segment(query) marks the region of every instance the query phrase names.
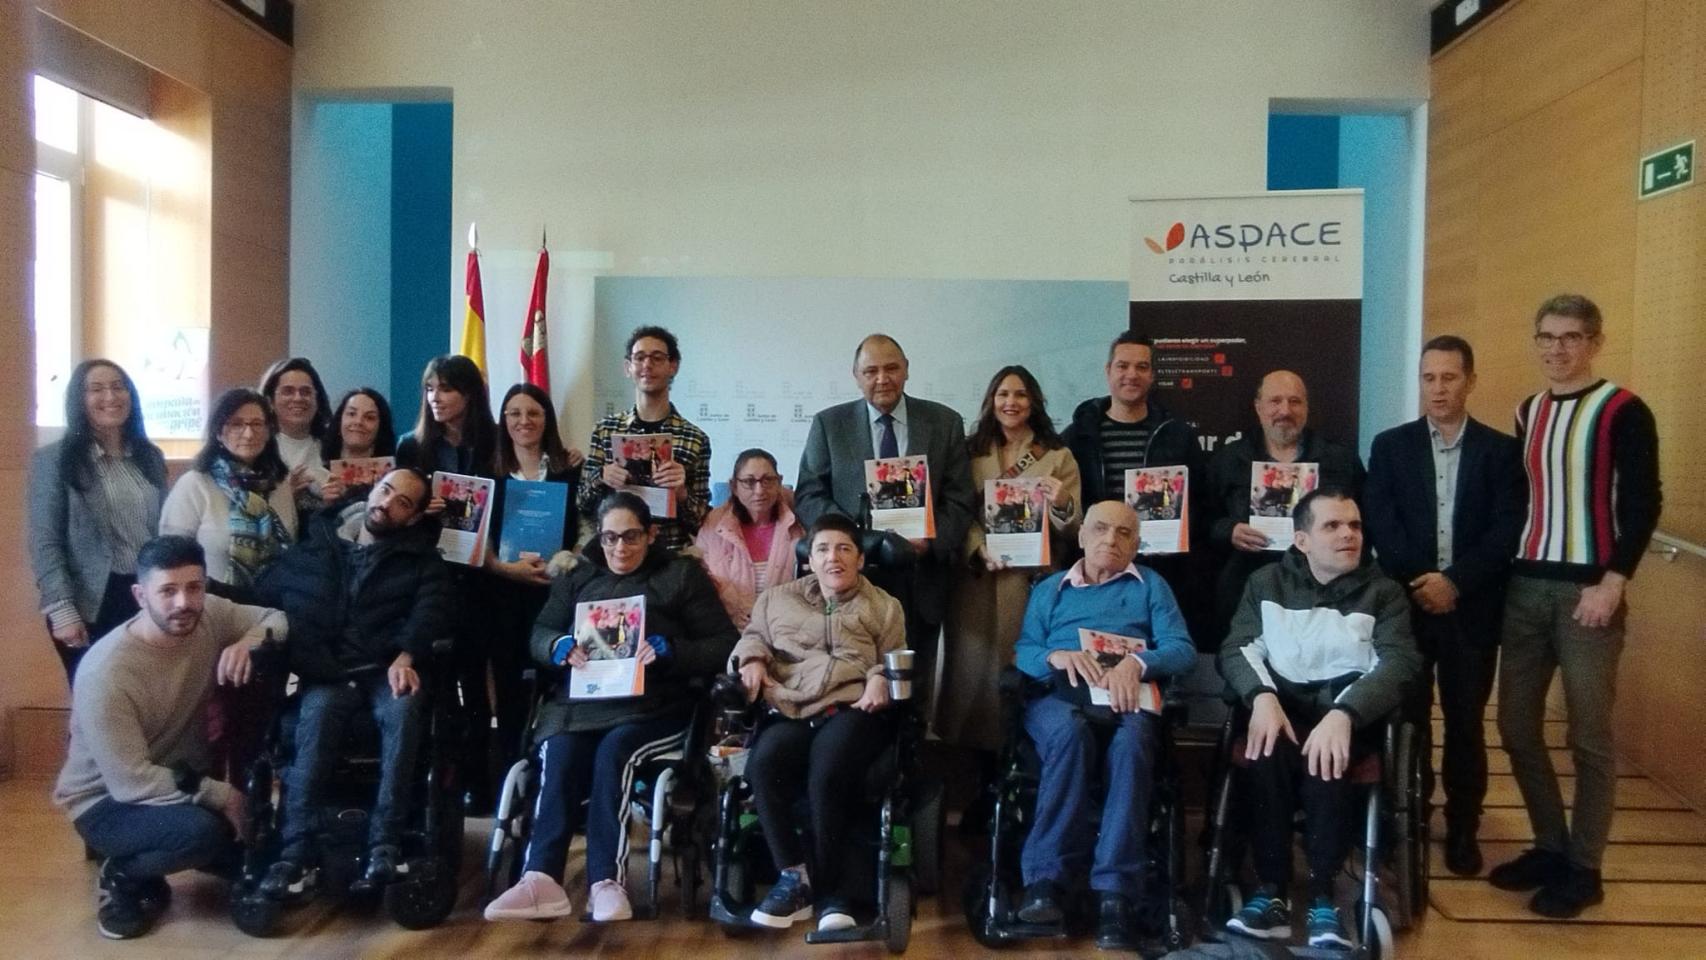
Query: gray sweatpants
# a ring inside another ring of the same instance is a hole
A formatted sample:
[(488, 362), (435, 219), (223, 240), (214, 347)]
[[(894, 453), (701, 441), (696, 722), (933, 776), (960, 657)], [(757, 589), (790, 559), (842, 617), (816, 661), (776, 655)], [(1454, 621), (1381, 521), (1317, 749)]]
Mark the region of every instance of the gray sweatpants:
[[(1616, 780), (1612, 718), (1616, 687), (1616, 667), (1624, 644), (1625, 604), (1605, 627), (1585, 628), (1572, 619), (1583, 585), (1515, 575), (1508, 586), (1499, 674), (1498, 722), (1503, 744), (1529, 814), (1536, 848), (1566, 855), (1575, 865), (1598, 870), (1613, 818)], [(1568, 720), (1567, 743), (1574, 757), (1576, 780), (1572, 820), (1567, 822), (1564, 802), (1543, 736), (1547, 694), (1555, 671), (1562, 676)]]

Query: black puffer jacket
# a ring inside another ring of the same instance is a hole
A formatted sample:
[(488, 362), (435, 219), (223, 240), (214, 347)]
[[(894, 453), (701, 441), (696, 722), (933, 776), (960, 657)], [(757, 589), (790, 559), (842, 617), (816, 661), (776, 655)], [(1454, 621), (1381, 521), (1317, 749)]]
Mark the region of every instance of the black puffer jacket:
[[(1108, 499), (1120, 499), (1123, 495), (1121, 489), (1107, 489), (1103, 452), (1101, 422), (1111, 405), (1111, 397), (1105, 396), (1084, 401), (1075, 409), (1071, 422), (1062, 435), (1080, 469), (1084, 502), (1086, 506)], [(1148, 467), (1184, 465), (1190, 468), (1189, 479), (1192, 486), (1191, 502), (1195, 503), (1202, 457), (1195, 430), (1188, 421), (1174, 415), (1154, 399), (1149, 398), (1145, 423), (1148, 427), (1150, 437), (1143, 465)]]
[[(605, 730), (623, 723), (679, 712), (685, 717), (693, 702), (688, 683), (695, 678), (707, 679), (724, 671), (738, 635), (703, 564), (695, 558), (671, 555), (655, 544), (636, 571), (626, 574), (612, 573), (596, 540), (588, 544), (578, 565), (553, 581), (549, 597), (534, 626), (531, 643), (533, 659), (551, 670), (556, 694), (540, 708), (535, 734), (538, 741), (558, 733)], [(573, 632), (576, 603), (630, 597), (645, 596), (645, 633), (648, 638), (663, 636), (670, 651), (645, 668), (644, 693), (639, 697), (568, 702), (561, 681), (567, 670), (552, 660), (551, 649), (557, 638)]]
[(436, 548), (440, 526), (430, 518), (364, 547), (340, 535), (340, 526), (357, 531), (365, 516), (365, 503), (325, 509), (309, 517), (306, 537), (271, 566), (254, 590), (261, 604), (283, 610), (290, 622), (289, 660), (292, 671), (309, 683), (337, 682), (355, 671), (386, 666), (405, 650), (415, 658), (417, 669), (424, 667), (435, 639), (450, 635), (451, 588), (449, 573)]

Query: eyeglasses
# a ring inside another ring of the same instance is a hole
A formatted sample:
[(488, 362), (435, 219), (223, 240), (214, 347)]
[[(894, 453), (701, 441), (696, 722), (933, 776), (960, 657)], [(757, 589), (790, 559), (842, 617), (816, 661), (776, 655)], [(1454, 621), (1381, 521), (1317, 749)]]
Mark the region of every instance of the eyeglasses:
[(1577, 331), (1572, 331), (1557, 335), (1544, 332), (1535, 334), (1533, 340), (1537, 347), (1544, 350), (1559, 345), (1572, 349), (1578, 348), (1589, 339), (1587, 334)]
[(223, 427), (224, 432), (235, 434), (247, 432), (258, 434), (267, 433), (268, 425), (265, 420), (245, 421), (230, 420), (226, 422)]
[(666, 365), (671, 359), (667, 352), (643, 352), (631, 354), (628, 358), (628, 362), (637, 367), (642, 366), (648, 363), (659, 366)]
[(605, 547), (613, 547), (619, 542), (629, 546), (635, 546), (641, 543), (645, 536), (646, 532), (643, 528), (636, 528), (623, 531), (604, 531), (599, 534), (598, 538), (601, 545)]
[(772, 488), (778, 485), (781, 479), (777, 474), (759, 477), (737, 477), (734, 481), (740, 488), (749, 492), (755, 491), (761, 488), (766, 489)]

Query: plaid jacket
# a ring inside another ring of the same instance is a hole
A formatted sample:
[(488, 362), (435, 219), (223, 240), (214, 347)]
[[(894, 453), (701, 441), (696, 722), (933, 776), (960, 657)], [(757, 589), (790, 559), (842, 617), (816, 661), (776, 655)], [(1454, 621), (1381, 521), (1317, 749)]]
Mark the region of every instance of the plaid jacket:
[[(660, 432), (673, 437), (673, 459), (682, 464), (688, 480), (677, 504), (677, 518), (657, 520), (660, 543), (672, 554), (690, 545), (709, 508), (711, 443), (704, 431), (680, 415), (672, 403)], [(634, 408), (603, 418), (594, 429), (587, 451), (578, 501), (578, 508), (588, 519), (587, 529), (597, 532), (595, 512), (599, 501), (612, 489), (603, 483), (602, 469), (611, 459), (611, 439), (613, 435), (650, 432), (641, 427)]]

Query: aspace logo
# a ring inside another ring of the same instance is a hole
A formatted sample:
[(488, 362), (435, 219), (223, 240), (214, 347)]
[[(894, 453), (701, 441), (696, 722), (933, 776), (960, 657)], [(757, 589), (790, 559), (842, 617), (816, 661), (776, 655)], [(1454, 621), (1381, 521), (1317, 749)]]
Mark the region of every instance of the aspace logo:
[(1343, 225), (1340, 221), (1300, 221), (1287, 223), (1249, 223), (1195, 224), (1188, 227), (1184, 222), (1174, 222), (1168, 229), (1162, 242), (1146, 236), (1143, 241), (1155, 255), (1165, 255), (1182, 246), (1193, 253), (1239, 249), (1246, 252), (1259, 248), (1266, 252), (1341, 245), (1340, 233)]

